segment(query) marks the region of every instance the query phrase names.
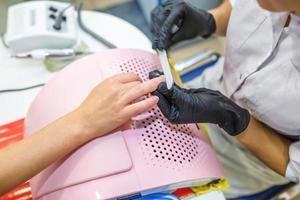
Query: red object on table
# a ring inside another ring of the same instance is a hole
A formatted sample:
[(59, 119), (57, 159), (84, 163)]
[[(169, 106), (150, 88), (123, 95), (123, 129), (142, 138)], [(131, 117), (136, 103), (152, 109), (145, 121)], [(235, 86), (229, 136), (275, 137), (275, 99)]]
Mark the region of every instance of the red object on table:
[(173, 195), (181, 199), (183, 199), (194, 195), (194, 193), (191, 188), (180, 188), (182, 189), (178, 189), (172, 193)]
[[(4, 125), (0, 126), (0, 149), (5, 147), (11, 143), (19, 141), (23, 139), (24, 133), (24, 119), (21, 119), (14, 122)], [(0, 200), (32, 200), (31, 188), (30, 187), (29, 183), (26, 183), (22, 185), (11, 191), (5, 195), (1, 197), (0, 196)]]

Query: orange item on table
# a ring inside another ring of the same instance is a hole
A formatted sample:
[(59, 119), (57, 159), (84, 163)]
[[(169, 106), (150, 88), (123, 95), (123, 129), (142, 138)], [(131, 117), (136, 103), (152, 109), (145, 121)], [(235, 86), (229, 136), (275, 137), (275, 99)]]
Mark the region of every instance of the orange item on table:
[[(0, 126), (0, 149), (5, 147), (11, 143), (19, 141), (23, 139), (24, 131), (24, 119), (21, 119), (14, 122)], [(24, 183), (18, 187), (1, 197), (0, 196), (0, 200), (32, 200), (31, 188), (30, 187), (29, 183)]]

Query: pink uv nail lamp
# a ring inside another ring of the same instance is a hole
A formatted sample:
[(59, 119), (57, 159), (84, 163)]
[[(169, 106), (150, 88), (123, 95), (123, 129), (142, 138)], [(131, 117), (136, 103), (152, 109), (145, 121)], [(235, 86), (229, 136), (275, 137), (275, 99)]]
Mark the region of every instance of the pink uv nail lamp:
[[(53, 164), (30, 181), (34, 199), (49, 200), (86, 200), (113, 199), (137, 193), (148, 193), (156, 191), (168, 191), (183, 187), (203, 185), (213, 180), (223, 178), (224, 174), (210, 145), (196, 125), (172, 125), (164, 118), (158, 108), (153, 108), (152, 110), (134, 118), (131, 130), (116, 132), (111, 135), (96, 139), (81, 147), (65, 158)], [(127, 72), (133, 72), (139, 74), (142, 79), (146, 80), (150, 71), (161, 68), (159, 58), (154, 54), (140, 50), (124, 49), (113, 49), (88, 56), (73, 63), (57, 74), (46, 85), (37, 96), (33, 102), (26, 118), (25, 127), (27, 136), (33, 133), (51, 122), (76, 108), (96, 85), (106, 78), (118, 73)]]

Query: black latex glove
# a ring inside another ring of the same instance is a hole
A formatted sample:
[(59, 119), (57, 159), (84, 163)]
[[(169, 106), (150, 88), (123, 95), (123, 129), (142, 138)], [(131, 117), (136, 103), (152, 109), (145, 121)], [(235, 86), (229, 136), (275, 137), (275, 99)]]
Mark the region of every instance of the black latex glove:
[[(197, 36), (208, 37), (215, 32), (216, 28), (214, 17), (209, 13), (204, 10), (198, 9), (190, 5), (182, 0), (169, 0), (162, 5), (157, 6), (151, 13), (151, 31), (153, 35), (153, 43), (152, 45), (153, 49), (167, 49), (173, 44), (180, 41), (187, 39), (193, 38)], [(174, 28), (176, 26), (180, 29), (175, 32)]]
[[(246, 129), (250, 120), (250, 115), (248, 111), (240, 107), (231, 100), (223, 95), (219, 91), (215, 91), (203, 88), (197, 89), (182, 89), (175, 84), (169, 91), (164, 81), (159, 86), (157, 90), (151, 94), (158, 96), (159, 98), (158, 106), (165, 117), (172, 123), (211, 123), (219, 125), (222, 128), (229, 134), (233, 136), (237, 135)], [(158, 70), (149, 73), (149, 78), (153, 78), (162, 75)]]

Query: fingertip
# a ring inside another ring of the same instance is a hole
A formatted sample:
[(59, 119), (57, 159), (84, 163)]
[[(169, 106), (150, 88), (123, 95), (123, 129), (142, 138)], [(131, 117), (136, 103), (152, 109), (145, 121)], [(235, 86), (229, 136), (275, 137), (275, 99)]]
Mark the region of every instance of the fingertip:
[(157, 42), (157, 44), (156, 44), (154, 49), (156, 49), (160, 50), (160, 51), (164, 49), (163, 46), (164, 45), (160, 43), (162, 42)]
[(150, 96), (149, 98), (145, 100), (146, 102), (145, 101), (146, 105), (147, 105), (145, 110), (144, 111), (144, 112), (154, 107), (158, 104), (159, 100), (159, 97), (155, 96)]
[(158, 49), (158, 45), (159, 47), (158, 42), (159, 44), (157, 36), (156, 35), (152, 35), (153, 39), (152, 37), (152, 49)]
[(157, 104), (159, 100), (159, 97), (157, 96), (151, 96), (150, 99), (151, 97), (154, 103), (155, 101), (155, 104)]
[(127, 72), (129, 73), (125, 73), (119, 74), (119, 76), (117, 78), (120, 82), (125, 83), (136, 81), (138, 81), (142, 82), (142, 80), (139, 76), (138, 74), (131, 72)]
[(164, 80), (165, 79), (164, 76), (161, 76), (154, 78), (148, 81), (152, 82), (150, 84), (149, 92), (152, 92), (158, 89), (159, 86)]
[(166, 81), (166, 79), (165, 75), (161, 75), (160, 77), (157, 78), (161, 81), (160, 82)]
[(133, 72), (128, 72), (128, 74), (138, 79), (140, 79), (139, 75)]
[(146, 99), (132, 104), (127, 107), (127, 112), (129, 116), (135, 116), (147, 111), (156, 106), (159, 100), (158, 97), (152, 96)]
[(159, 92), (160, 91), (164, 91), (168, 90), (166, 83), (167, 82), (161, 82), (158, 87)]
[(150, 72), (149, 73), (148, 78), (151, 79), (158, 77), (160, 74), (159, 70), (154, 70)]
[(146, 110), (145, 111), (150, 109), (157, 105), (158, 101), (159, 103), (159, 98), (156, 96), (152, 96), (148, 97), (145, 101), (144, 99), (144, 102), (146, 106), (145, 105)]
[(162, 37), (160, 40), (159, 44), (158, 42), (158, 49), (161, 50), (168, 49), (169, 45), (168, 47), (169, 40), (168, 42), (169, 39), (165, 37)]
[(156, 90), (162, 82), (165, 82), (165, 77), (166, 76), (162, 75), (158, 77), (157, 77), (154, 79), (152, 80), (155, 80), (157, 85), (156, 86)]
[(161, 50), (165, 49), (166, 44), (165, 43), (166, 40), (162, 34), (161, 32), (159, 35), (159, 36), (156, 37), (155, 42), (154, 40), (152, 45), (153, 49), (156, 49)]
[(161, 77), (163, 74), (164, 76), (163, 72), (162, 72), (158, 70), (154, 70), (150, 72), (148, 76), (150, 78), (148, 79), (153, 79)]

